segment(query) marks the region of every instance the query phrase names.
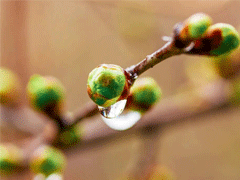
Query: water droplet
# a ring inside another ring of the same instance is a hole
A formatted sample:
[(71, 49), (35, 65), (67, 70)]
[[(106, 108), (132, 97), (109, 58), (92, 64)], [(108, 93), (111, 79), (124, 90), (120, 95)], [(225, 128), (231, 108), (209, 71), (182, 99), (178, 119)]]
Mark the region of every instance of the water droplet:
[(109, 118), (102, 117), (103, 121), (111, 128), (115, 130), (117, 130), (121, 131), (126, 130), (132, 127), (139, 121), (141, 117), (141, 113), (140, 113), (136, 111), (127, 111), (117, 117), (112, 119), (107, 119)]
[(114, 118), (120, 115), (123, 111), (125, 107), (127, 100), (125, 99), (123, 100), (121, 100), (112, 105), (108, 107), (104, 107), (98, 106), (100, 112), (102, 116), (104, 116), (106, 118), (110, 118), (108, 119)]
[(63, 180), (63, 178), (61, 174), (52, 174), (45, 179), (47, 180)]

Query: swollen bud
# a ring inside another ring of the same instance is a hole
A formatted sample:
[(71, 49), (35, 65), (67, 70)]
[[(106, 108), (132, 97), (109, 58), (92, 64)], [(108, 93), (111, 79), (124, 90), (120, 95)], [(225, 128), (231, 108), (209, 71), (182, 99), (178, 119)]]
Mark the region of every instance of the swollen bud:
[(234, 27), (228, 24), (220, 23), (213, 25), (208, 28), (205, 34), (202, 38), (195, 41), (195, 44), (193, 48), (188, 52), (186, 53), (191, 54), (204, 55), (215, 56), (224, 55), (222, 54), (228, 53), (235, 49), (239, 46), (240, 42), (240, 38), (238, 33)]
[(129, 89), (127, 80), (125, 75), (125, 71), (119, 66), (111, 64), (103, 64), (97, 67), (98, 68), (93, 69), (89, 75), (87, 83), (87, 90), (90, 97), (97, 105), (104, 107), (108, 107), (115, 103), (119, 100), (125, 98), (128, 94), (128, 89)]
[(0, 147), (0, 174), (3, 175), (9, 175), (15, 172), (20, 169), (22, 160), (23, 160), (23, 155), (21, 149), (20, 150), (17, 146), (10, 144), (5, 145), (1, 144)]
[(238, 47), (240, 43), (240, 38), (238, 33), (234, 27), (228, 24), (220, 23), (210, 26), (207, 32), (207, 37), (211, 37), (215, 35), (214, 34), (218, 33), (221, 34), (219, 45), (218, 44), (217, 48), (211, 51), (210, 54), (217, 55), (221, 55), (225, 53), (229, 52)]
[(161, 99), (162, 93), (162, 92), (156, 81), (153, 78), (147, 77), (143, 78), (141, 78), (137, 79), (131, 88), (129, 97), (128, 98), (127, 103), (127, 108), (133, 110), (137, 111), (144, 112), (146, 111)]
[(20, 81), (15, 73), (14, 74), (11, 70), (4, 68), (1, 67), (0, 70), (0, 103), (5, 105), (8, 106), (14, 106), (18, 105), (20, 99), (20, 95), (21, 91)]
[(30, 79), (30, 80), (27, 86), (27, 93), (30, 104), (36, 109), (43, 112), (54, 111), (58, 113), (62, 111), (63, 105), (65, 98), (65, 89), (64, 87), (59, 80), (53, 77), (45, 77), (38, 75), (33, 75)]
[(63, 172), (66, 165), (66, 160), (64, 154), (59, 150), (55, 148), (50, 146), (44, 145), (35, 150), (30, 160), (30, 167), (33, 172), (37, 174), (43, 174), (47, 176), (54, 173), (61, 173)]
[(211, 17), (205, 14), (201, 13), (198, 13), (191, 16), (186, 20), (184, 21), (181, 29), (179, 33), (179, 38), (184, 41), (188, 40), (189, 41), (195, 40), (201, 38), (206, 31), (208, 27), (212, 24), (212, 20)]

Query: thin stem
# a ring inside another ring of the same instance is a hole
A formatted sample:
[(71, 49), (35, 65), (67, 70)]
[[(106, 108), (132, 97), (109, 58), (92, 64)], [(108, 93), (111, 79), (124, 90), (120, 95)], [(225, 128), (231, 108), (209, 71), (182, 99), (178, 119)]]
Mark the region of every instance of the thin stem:
[(80, 122), (81, 121), (85, 118), (91, 117), (95, 115), (99, 112), (98, 109), (97, 105), (93, 102), (91, 101), (84, 105), (86, 106), (81, 107), (74, 112), (72, 118), (71, 123), (70, 121), (70, 126), (68, 128), (73, 126)]
[(146, 58), (137, 64), (130, 67), (126, 68), (126, 71), (130, 73), (133, 76), (138, 76), (149, 69), (150, 68), (151, 68), (157, 64), (170, 57), (176, 55), (181, 54), (183, 51), (180, 49), (175, 47), (175, 45), (174, 41), (169, 41), (171, 42), (168, 42), (161, 48), (156, 51), (150, 55), (146, 56)]
[(56, 123), (49, 121), (41, 133), (30, 139), (29, 141), (24, 143), (23, 152), (24, 157), (23, 160), (23, 164), (26, 168), (29, 164), (29, 162), (33, 153), (36, 149), (42, 145), (47, 144), (52, 144), (56, 137), (59, 132), (58, 126)]

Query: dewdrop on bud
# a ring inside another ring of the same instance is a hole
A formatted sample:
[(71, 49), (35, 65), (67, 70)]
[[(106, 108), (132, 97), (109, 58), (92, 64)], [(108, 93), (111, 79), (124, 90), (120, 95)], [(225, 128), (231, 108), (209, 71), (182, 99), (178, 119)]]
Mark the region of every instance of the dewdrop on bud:
[(53, 77), (45, 77), (38, 75), (33, 75), (30, 79), (30, 80), (27, 86), (27, 93), (30, 104), (37, 110), (47, 113), (49, 111), (54, 111), (59, 114), (62, 110), (65, 98), (65, 89), (64, 87), (59, 80)]
[(45, 176), (49, 176), (50, 174), (57, 173), (63, 173), (64, 170), (66, 165), (66, 159), (64, 155), (60, 150), (53, 147), (47, 145), (43, 145), (36, 149), (31, 157), (30, 162), (30, 167), (33, 172), (37, 174), (44, 174)]
[(127, 85), (128, 85), (126, 79), (124, 72), (124, 70), (119, 66), (111, 64), (103, 64), (98, 67), (92, 70), (88, 78), (87, 87), (88, 93), (91, 99), (98, 105), (103, 107), (107, 107), (117, 102), (118, 101)]
[(143, 113), (153, 106), (155, 104), (161, 99), (162, 93), (161, 89), (158, 85), (156, 81), (153, 78), (147, 77), (143, 78), (141, 78), (137, 79), (133, 86), (132, 86), (128, 100), (128, 103), (127, 108)]
[(189, 40), (195, 40), (202, 37), (205, 32), (210, 25), (212, 24), (212, 20), (211, 17), (203, 13), (198, 13), (191, 16), (185, 21), (184, 22), (182, 28), (179, 33), (179, 35), (180, 39), (184, 41)]
[(147, 78), (141, 78), (137, 79), (131, 88), (130, 93), (127, 99), (127, 103), (126, 110), (119, 116), (115, 118), (111, 119), (106, 118), (102, 117), (103, 121), (112, 129), (121, 131), (126, 130), (134, 126), (141, 118), (143, 113), (147, 111), (151, 107), (160, 100), (162, 94), (160, 88), (157, 84), (155, 80), (149, 77), (145, 77)]
[(0, 174), (3, 175), (9, 175), (20, 170), (21, 164), (21, 163), (23, 160), (23, 154), (21, 150), (21, 149), (16, 146), (12, 144), (4, 144), (6, 145), (1, 144), (0, 147)]
[(20, 96), (21, 90), (20, 81), (15, 73), (14, 74), (11, 70), (1, 67), (0, 70), (0, 103), (5, 105), (8, 106), (17, 106), (20, 101)]
[(102, 116), (102, 118), (105, 124), (109, 126), (110, 128), (115, 130), (122, 131), (126, 130), (132, 127), (141, 119), (142, 115), (140, 112), (136, 111), (124, 111), (122, 114), (116, 117), (111, 119), (107, 118), (106, 118)]
[(101, 113), (104, 117), (109, 118), (114, 118), (120, 114), (124, 110), (126, 103), (126, 99), (129, 93), (129, 85), (127, 79), (125, 75), (125, 71), (119, 66), (111, 64), (102, 64), (96, 68), (92, 70), (92, 71), (89, 75), (87, 85), (87, 90), (90, 97), (98, 106)]

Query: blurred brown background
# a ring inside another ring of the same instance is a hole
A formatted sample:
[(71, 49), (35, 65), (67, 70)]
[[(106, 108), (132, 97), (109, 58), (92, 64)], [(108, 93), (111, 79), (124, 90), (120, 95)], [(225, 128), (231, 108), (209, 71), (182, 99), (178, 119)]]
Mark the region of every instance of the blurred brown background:
[[(7, 67), (19, 74), (24, 87), (32, 74), (51, 75), (60, 79), (67, 89), (67, 108), (72, 111), (90, 101), (86, 89), (86, 83), (89, 72), (101, 63), (117, 64), (125, 68), (138, 62), (165, 44), (161, 36), (170, 36), (174, 25), (195, 13), (202, 12), (209, 14), (213, 19), (214, 23), (219, 22), (229, 23), (235, 27), (240, 27), (240, 1), (225, 0), (219, 1), (215, 0), (209, 1), (187, 1), (178, 0), (174, 1), (49, 1), (1, 1), (1, 66)], [(196, 179), (215, 179), (219, 180), (234, 179), (240, 179), (240, 115), (239, 108), (233, 107), (202, 115), (193, 120), (170, 126), (164, 128), (160, 140), (159, 163), (168, 167), (175, 173), (179, 180)], [(136, 135), (132, 134), (108, 141), (99, 146), (84, 150), (68, 155), (68, 165), (64, 176), (66, 180), (94, 180), (98, 179), (107, 180), (114, 179), (123, 173), (131, 158), (137, 151), (139, 140)], [(184, 69), (184, 62), (198, 60), (193, 56), (182, 55), (168, 59), (142, 75), (154, 77), (162, 89), (164, 97), (174, 94), (179, 87), (187, 81)]]

